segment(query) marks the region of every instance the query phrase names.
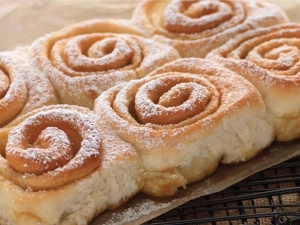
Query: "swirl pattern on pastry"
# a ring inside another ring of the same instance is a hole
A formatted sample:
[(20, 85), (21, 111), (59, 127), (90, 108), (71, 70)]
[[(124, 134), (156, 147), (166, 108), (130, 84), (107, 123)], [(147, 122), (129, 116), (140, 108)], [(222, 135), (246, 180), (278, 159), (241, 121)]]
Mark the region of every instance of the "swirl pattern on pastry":
[(58, 105), (47, 109), (43, 107), (27, 114), (14, 121), (5, 128), (10, 131), (7, 133), (1, 131), (1, 139), (4, 139), (3, 135), (7, 135), (7, 142), (5, 150), (5, 158), (1, 156), (1, 175), (7, 179), (12, 181), (24, 189), (29, 188), (35, 191), (53, 189), (59, 187), (64, 186), (88, 175), (98, 167), (101, 160), (102, 148), (101, 144), (102, 138), (99, 128), (96, 123), (86, 112), (88, 112), (85, 108), (65, 106)]
[[(94, 111), (123, 139), (136, 147), (140, 154), (145, 168), (151, 175), (143, 190), (149, 194), (158, 196), (171, 195), (175, 193), (178, 187), (201, 179), (214, 171), (221, 160), (224, 163), (237, 163), (252, 158), (273, 140), (273, 128), (260, 95), (253, 85), (229, 70), (204, 60), (192, 58), (175, 61), (157, 69), (147, 77), (116, 86), (104, 92), (96, 99)], [(176, 182), (171, 177), (177, 177)], [(260, 129), (260, 134), (256, 133)], [(161, 189), (157, 188), (161, 184)], [(202, 167), (198, 165), (206, 165)]]
[(300, 94), (300, 81), (299, 77), (300, 69), (300, 54), (299, 47), (300, 39), (299, 24), (288, 23), (287, 24), (279, 25), (268, 28), (263, 28), (247, 32), (236, 37), (236, 39), (231, 41), (212, 52), (206, 58), (216, 61), (233, 70), (253, 83), (262, 95), (266, 104), (268, 110), (272, 115), (276, 131), (276, 139), (279, 141), (289, 141), (299, 137), (300, 133), (299, 121), (300, 111), (300, 105), (298, 102), (298, 97)]
[(24, 51), (14, 51), (0, 52), (0, 111), (1, 115), (0, 120), (0, 127), (8, 123), (15, 118), (41, 106), (55, 104), (57, 101), (54, 90), (49, 80), (35, 70), (29, 65), (27, 55)]
[(0, 129), (0, 141), (4, 142), (5, 152), (0, 145), (1, 152), (0, 159), (0, 189), (5, 191), (0, 192), (0, 202), (3, 207), (2, 217), (11, 224), (79, 224), (88, 224), (94, 217), (108, 208), (112, 209), (117, 207), (139, 192), (144, 184), (143, 177), (143, 170), (140, 159), (135, 148), (130, 144), (123, 141), (102, 123), (99, 117), (87, 108), (71, 105), (58, 104), (40, 108), (32, 111), (15, 119), (5, 127)]
[(62, 103), (81, 105), (89, 108), (93, 108), (93, 104), (96, 97), (105, 90), (119, 83), (143, 77), (156, 68), (166, 63), (174, 60), (180, 57), (179, 53), (173, 48), (143, 37), (139, 30), (133, 28), (129, 22), (125, 20), (90, 20), (75, 24), (58, 31), (49, 34), (36, 40), (32, 45), (31, 52), (31, 57), (34, 65), (47, 75), (55, 87)]
[(236, 1), (226, 0), (168, 0), (164, 1), (144, 0), (141, 4), (137, 6), (133, 15), (132, 20), (137, 26), (142, 28), (147, 35), (163, 43), (167, 43), (175, 47), (183, 57), (198, 57), (202, 58), (213, 49), (221, 45), (234, 36), (247, 30), (262, 27), (270, 26), (288, 21), (287, 17), (283, 11), (276, 6), (269, 3), (257, 1), (239, 0)]

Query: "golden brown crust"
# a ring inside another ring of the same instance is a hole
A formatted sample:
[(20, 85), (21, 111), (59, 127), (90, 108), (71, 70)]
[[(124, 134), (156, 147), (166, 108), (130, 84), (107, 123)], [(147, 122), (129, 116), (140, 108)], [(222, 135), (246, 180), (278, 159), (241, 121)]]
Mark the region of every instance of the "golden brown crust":
[(91, 20), (71, 25), (61, 30), (56, 31), (38, 39), (32, 44), (30, 54), (34, 65), (40, 70), (47, 75), (56, 89), (60, 100), (63, 103), (81, 105), (92, 109), (95, 98), (105, 90), (119, 83), (143, 77), (156, 68), (166, 63), (174, 60), (180, 57), (179, 53), (172, 47), (142, 37), (142, 33), (131, 25), (129, 21), (125, 20)]
[[(13, 127), (9, 134), (6, 149), (6, 159), (8, 164), (12, 169), (13, 176), (9, 180), (14, 180), (17, 184), (25, 189), (30, 188), (34, 190), (45, 190), (60, 187), (68, 184), (85, 176), (93, 171), (98, 167), (101, 160), (102, 149), (101, 144), (101, 134), (97, 126), (89, 117), (82, 115), (76, 111), (66, 109), (62, 110), (56, 109), (38, 113), (22, 122), (17, 127)], [(79, 147), (73, 144), (81, 140), (81, 146)], [(47, 139), (51, 146), (47, 147)]]
[[(201, 179), (214, 171), (220, 161), (227, 164), (240, 162), (251, 158), (272, 142), (274, 137), (273, 128), (260, 95), (254, 87), (244, 79), (224, 68), (201, 59), (191, 58), (174, 61), (158, 69), (145, 78), (119, 85), (110, 89), (97, 98), (94, 111), (101, 116), (102, 120), (110, 126), (121, 138), (135, 146), (139, 151), (146, 171), (162, 173), (156, 177), (171, 176), (167, 174), (179, 176), (182, 181), (180, 186)], [(158, 114), (157, 108), (167, 111), (174, 109), (184, 112), (197, 110), (197, 114), (184, 113), (179, 122), (166, 124), (162, 122), (142, 123), (141, 115), (145, 118), (155, 116), (163, 121), (167, 121), (170, 115)], [(176, 99), (186, 99), (178, 104), (165, 107), (159, 103), (159, 99), (171, 94), (177, 91)], [(155, 193), (150, 190), (143, 190), (147, 193), (158, 195), (166, 192), (159, 190)], [(193, 86), (193, 94), (187, 96), (183, 89), (187, 90)], [(202, 101), (204, 107), (197, 108), (195, 101)], [(179, 186), (178, 181), (173, 183), (175, 191)], [(199, 165), (199, 161), (203, 162), (203, 170)], [(197, 174), (193, 174), (197, 164)], [(204, 160), (212, 162), (208, 165)], [(148, 179), (153, 180), (153, 176)]]
[(151, 0), (144, 0), (141, 4), (137, 6), (133, 15), (132, 20), (134, 24), (142, 29), (146, 35), (163, 43), (166, 43), (175, 47), (183, 57), (198, 57), (203, 58), (208, 52), (224, 43), (231, 38), (238, 34), (250, 29), (261, 27), (266, 27), (281, 23), (288, 21), (287, 17), (283, 11), (277, 6), (265, 2), (244, 0), (230, 1), (226, 0), (208, 1), (195, 0), (191, 1), (181, 0), (165, 0), (161, 1)]
[(47, 105), (55, 104), (58, 102), (56, 98), (55, 92), (49, 80), (33, 68), (31, 66), (28, 61), (27, 53), (19, 50), (14, 50), (16, 51), (0, 52), (0, 59), (0, 111), (1, 115), (0, 120), (0, 127), (8, 123), (15, 118), (37, 108)]
[(300, 107), (298, 103), (298, 97), (300, 93), (299, 87), (300, 83), (299, 74), (300, 70), (299, 61), (299, 47), (300, 39), (299, 24), (287, 23), (288, 24), (279, 25), (268, 28), (261, 28), (254, 31), (250, 31), (238, 36), (234, 39), (212, 52), (206, 57), (210, 60), (213, 60), (229, 68), (252, 82), (262, 95), (268, 110), (272, 115), (276, 131), (276, 139), (279, 141), (289, 141), (299, 137), (300, 133), (299, 123)]

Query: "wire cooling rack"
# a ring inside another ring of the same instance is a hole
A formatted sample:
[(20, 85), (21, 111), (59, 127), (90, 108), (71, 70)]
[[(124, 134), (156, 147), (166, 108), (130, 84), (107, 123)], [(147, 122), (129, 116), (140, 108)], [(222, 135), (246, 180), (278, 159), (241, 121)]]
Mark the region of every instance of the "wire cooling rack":
[(246, 179), (220, 192), (189, 201), (189, 202), (145, 223), (155, 225), (175, 225), (179, 224), (212, 225), (300, 225), (300, 158), (298, 157), (275, 166), (253, 175)]

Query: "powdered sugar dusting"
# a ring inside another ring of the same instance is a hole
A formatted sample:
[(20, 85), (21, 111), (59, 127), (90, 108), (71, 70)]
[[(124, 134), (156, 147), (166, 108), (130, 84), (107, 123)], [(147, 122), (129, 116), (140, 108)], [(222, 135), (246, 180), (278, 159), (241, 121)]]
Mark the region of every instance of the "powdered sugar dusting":
[[(57, 91), (60, 101), (67, 104), (74, 104), (87, 107), (91, 109), (95, 100), (99, 94), (111, 87), (123, 82), (145, 76), (157, 66), (157, 61), (161, 65), (174, 59), (179, 56), (178, 52), (174, 49), (154, 41), (149, 41), (145, 38), (124, 33), (115, 33), (102, 31), (90, 33), (88, 27), (89, 23), (77, 24), (67, 29), (50, 34), (40, 38), (33, 43), (30, 54), (35, 66), (48, 76)], [(99, 20), (98, 22), (93, 22), (92, 26), (97, 26), (102, 27), (102, 24), (109, 26), (110, 21)], [(77, 36), (76, 29), (82, 30)], [(48, 58), (48, 52), (52, 54)]]
[[(241, 70), (241, 74), (249, 74), (249, 80), (253, 80), (250, 76), (257, 76), (257, 78), (267, 86), (272, 86), (277, 83), (280, 85), (284, 85), (285, 76), (289, 76), (288, 80), (293, 76), (297, 76), (299, 69), (300, 52), (298, 47), (300, 42), (297, 32), (299, 32), (292, 25), (284, 24), (268, 28), (262, 28), (244, 33), (240, 35), (234, 40), (228, 42), (219, 49), (217, 49), (211, 53), (208, 57), (226, 64), (230, 64), (231, 59), (235, 59), (236, 64), (241, 66)], [(249, 71), (249, 73), (244, 73), (244, 69), (242, 67), (248, 68), (245, 72)], [(219, 56), (215, 57), (216, 53)]]
[(121, 213), (115, 214), (117, 213), (112, 213), (112, 219), (104, 224), (107, 225), (112, 223), (116, 225), (118, 224), (122, 224), (126, 222), (130, 222), (141, 217), (141, 216), (145, 216), (160, 209), (164, 209), (172, 204), (171, 202), (163, 203), (158, 203), (149, 199), (147, 199), (138, 204), (133, 208), (128, 208)]
[(19, 59), (18, 55), (14, 55), (14, 53), (10, 52), (1, 52), (0, 57), (0, 62), (1, 78), (3, 82), (1, 86), (2, 86), (0, 108), (1, 113), (0, 122), (0, 126), (9, 122), (18, 115), (19, 111), (23, 108), (26, 103), (28, 99), (27, 92), (28, 94), (26, 83), (24, 79), (22, 70), (20, 69), (23, 62)]
[[(138, 91), (135, 97), (135, 107), (139, 120), (144, 123), (163, 124), (176, 124), (204, 111), (209, 98), (209, 91), (203, 86), (194, 82), (194, 80), (190, 80), (182, 76), (164, 76), (164, 77), (155, 79), (141, 86)], [(161, 115), (164, 119), (159, 118)]]
[[(7, 162), (18, 171), (24, 172), (24, 180), (28, 176), (29, 187), (31, 180), (32, 174), (26, 174), (31, 163), (46, 167), (35, 173), (36, 175), (40, 174), (36, 179), (49, 179), (66, 175), (62, 174), (74, 173), (70, 176), (71, 182), (93, 171), (100, 164), (101, 146), (102, 139), (101, 134), (97, 125), (89, 115), (82, 114), (76, 110), (67, 109), (63, 107), (61, 108), (57, 108), (46, 110), (42, 110), (24, 120), (9, 133), (6, 149)], [(39, 129), (42, 133), (38, 134), (37, 141), (31, 144), (33, 129), (36, 133)], [(70, 129), (77, 133), (78, 137), (82, 139), (81, 143), (77, 144), (75, 143), (81, 140), (75, 140), (73, 135), (67, 132)], [(12, 157), (18, 159), (25, 161), (24, 165), (14, 161), (10, 161)], [(48, 188), (57, 185), (62, 185), (58, 183), (48, 183), (44, 185)], [(62, 154), (62, 162), (57, 163), (51, 160), (61, 158)], [(49, 148), (49, 153), (47, 149), (42, 150), (45, 146)], [(85, 168), (82, 172), (76, 172), (77, 169), (81, 170)], [(69, 153), (60, 153), (64, 150)], [(45, 144), (45, 141), (50, 142)], [(51, 132), (49, 134), (49, 128)], [(42, 172), (47, 173), (41, 174)]]
[(130, 157), (135, 156), (133, 157), (138, 157), (138, 154), (135, 148), (130, 144), (126, 142), (121, 139), (109, 128), (103, 122), (99, 121), (99, 123), (101, 127), (102, 132), (106, 134), (103, 135), (103, 143), (102, 141), (103, 147), (103, 152), (104, 150), (102, 164), (103, 168), (108, 168), (113, 164), (121, 157), (123, 158), (126, 157)]
[[(0, 104), (4, 104), (7, 109), (6, 110), (12, 111), (10, 116), (11, 117), (7, 119), (6, 123), (10, 122), (16, 116), (24, 114), (32, 110), (43, 106), (57, 103), (56, 97), (52, 86), (50, 82), (43, 74), (38, 72), (30, 65), (26, 51), (14, 50), (16, 51), (4, 52), (0, 53), (0, 59), (2, 66), (7, 73), (7, 77), (9, 77), (9, 86), (5, 94)], [(11, 106), (15, 110), (10, 110)]]
[(210, 1), (189, 1), (175, 0), (173, 1), (154, 1), (140, 4), (135, 11), (133, 16), (133, 20), (137, 26), (142, 28), (145, 32), (157, 40), (175, 47), (183, 57), (198, 57), (203, 58), (212, 50), (222, 45), (232, 38), (241, 33), (250, 29), (261, 27), (267, 27), (289, 21), (283, 11), (275, 5), (269, 4), (264, 4), (257, 1), (249, 1), (245, 0), (237, 1), (224, 1), (220, 0)]
[(5, 73), (0, 69), (0, 97), (2, 98), (6, 93), (9, 86), (9, 80)]
[[(23, 170), (24, 172), (24, 167), (27, 173), (36, 173), (48, 171), (60, 166), (62, 166), (66, 163), (73, 157), (74, 153), (73, 149), (70, 147), (71, 145), (70, 141), (66, 135), (66, 134), (57, 128), (53, 127), (48, 127), (44, 130), (43, 130), (39, 137), (33, 145), (25, 150), (14, 148), (13, 151), (15, 155), (24, 159), (26, 162), (24, 165)], [(46, 169), (42, 171), (39, 171), (40, 166)], [(56, 151), (57, 148), (60, 151)]]
[(244, 20), (245, 14), (243, 7), (241, 3), (237, 1), (233, 2), (213, 1), (199, 1), (191, 2), (177, 1), (173, 1), (166, 6), (163, 16), (164, 20), (164, 25), (170, 32), (189, 33), (208, 32), (209, 29), (211, 34), (215, 34), (222, 31), (235, 26)]

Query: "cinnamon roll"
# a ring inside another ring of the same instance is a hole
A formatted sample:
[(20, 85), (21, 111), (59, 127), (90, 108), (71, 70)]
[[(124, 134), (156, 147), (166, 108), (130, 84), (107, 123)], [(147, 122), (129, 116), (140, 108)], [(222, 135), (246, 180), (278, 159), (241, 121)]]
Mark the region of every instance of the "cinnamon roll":
[(265, 27), (289, 21), (284, 12), (278, 6), (268, 3), (255, 0), (169, 0), (160, 1), (152, 0), (143, 0), (136, 8), (133, 15), (132, 20), (134, 24), (142, 29), (147, 36), (164, 43), (174, 46), (180, 53), (184, 57), (197, 57), (204, 58), (208, 52), (224, 43), (238, 34), (250, 29), (254, 29), (260, 27)]
[(214, 60), (229, 68), (253, 83), (262, 95), (268, 110), (272, 116), (275, 127), (277, 141), (290, 141), (300, 136), (300, 101), (299, 103), (300, 89), (299, 87), (300, 83), (300, 53), (299, 49), (300, 39), (300, 24), (292, 23), (279, 25), (268, 28), (263, 28), (247, 32), (238, 36), (224, 45), (212, 52), (207, 56), (209, 60)]
[(184, 187), (188, 184), (202, 179), (216, 170), (220, 162), (227, 164), (234, 164), (248, 160), (256, 155), (274, 140), (274, 129), (260, 94), (251, 83), (231, 71), (216, 64), (197, 58), (178, 59), (159, 68), (144, 78), (127, 82), (114, 87), (104, 92), (96, 99), (94, 111), (120, 138), (134, 145), (140, 154), (145, 171), (146, 182), (142, 191), (149, 195), (160, 196), (167, 196), (174, 195), (179, 187)]
[(115, 208), (131, 197), (140, 190), (143, 184), (142, 171), (139, 158), (134, 147), (122, 141), (106, 127), (97, 125), (98, 117), (88, 109), (83, 107), (66, 105), (52, 105), (35, 110), (18, 118), (4, 128), (0, 129), (0, 139), (6, 142), (5, 149), (1, 149), (0, 162), (0, 203), (2, 207), (0, 218), (8, 224), (87, 224), (95, 216), (108, 208)]
[(55, 88), (59, 98), (62, 103), (79, 105), (92, 109), (96, 97), (105, 90), (119, 83), (143, 77), (156, 68), (176, 59), (180, 57), (179, 53), (172, 47), (141, 37), (142, 33), (131, 25), (129, 21), (125, 20), (89, 20), (83, 22), (71, 25), (61, 30), (50, 33), (40, 38), (33, 42), (30, 53), (33, 64), (40, 70), (48, 76)]
[(44, 76), (32, 67), (28, 61), (28, 54), (24, 51), (16, 50), (14, 51), (0, 52), (0, 125), (1, 127), (8, 123), (17, 117), (38, 108), (46, 105), (50, 105), (58, 103), (54, 89), (49, 80)]

